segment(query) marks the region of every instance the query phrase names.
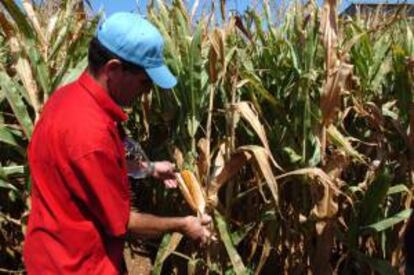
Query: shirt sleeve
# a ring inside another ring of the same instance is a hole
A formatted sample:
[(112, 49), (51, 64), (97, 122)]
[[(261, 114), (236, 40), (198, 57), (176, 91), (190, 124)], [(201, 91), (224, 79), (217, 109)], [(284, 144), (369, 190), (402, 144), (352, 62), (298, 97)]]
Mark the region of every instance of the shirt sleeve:
[(87, 210), (93, 217), (94, 220), (100, 224), (107, 234), (118, 237), (126, 234), (129, 215), (129, 188), (125, 165), (120, 158), (108, 150), (102, 149), (96, 149), (81, 156), (72, 161), (71, 165), (71, 169), (75, 179), (69, 183), (70, 188), (74, 196), (78, 198)]

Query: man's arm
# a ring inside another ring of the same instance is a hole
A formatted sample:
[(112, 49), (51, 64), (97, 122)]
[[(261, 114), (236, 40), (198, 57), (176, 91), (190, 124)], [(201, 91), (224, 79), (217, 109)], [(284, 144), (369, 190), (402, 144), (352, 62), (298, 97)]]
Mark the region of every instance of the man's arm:
[(130, 212), (128, 227), (129, 233), (147, 237), (155, 237), (168, 232), (179, 232), (196, 241), (206, 242), (210, 234), (206, 226), (211, 222), (211, 218), (206, 215), (200, 219), (194, 216), (178, 217), (161, 217), (149, 214)]

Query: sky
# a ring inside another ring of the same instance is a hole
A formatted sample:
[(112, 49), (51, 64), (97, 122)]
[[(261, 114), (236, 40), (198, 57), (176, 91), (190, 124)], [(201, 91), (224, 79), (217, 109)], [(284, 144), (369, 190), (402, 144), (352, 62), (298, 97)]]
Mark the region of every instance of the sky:
[[(122, 11), (138, 11), (141, 13), (145, 13), (147, 2), (149, 0), (90, 0), (93, 6), (94, 12), (100, 11), (100, 9), (104, 10), (105, 14), (109, 15), (115, 12)], [(227, 4), (227, 10), (237, 10), (242, 13), (248, 7), (253, 5), (258, 2), (262, 2), (262, 0), (226, 0)], [(404, 2), (409, 3), (414, 3), (414, 0), (342, 0), (340, 6), (338, 10), (341, 11), (346, 7), (353, 2), (376, 3), (380, 2), (383, 3), (385, 2), (390, 3), (400, 3)], [(199, 0), (200, 4), (204, 2), (212, 2), (207, 0)], [(183, 0), (192, 4), (195, 0)], [(318, 3), (322, 3), (324, 0), (317, 0)], [(283, 1), (281, 0), (272, 0), (278, 2)], [(290, 0), (283, 0), (287, 3)]]
[[(112, 14), (113, 12), (122, 11), (134, 11), (138, 10), (143, 13), (146, 11), (147, 0), (91, 0), (91, 2), (95, 11), (99, 10), (100, 8), (104, 8), (106, 15)], [(241, 11), (245, 10), (250, 2), (254, 1), (242, 0), (227, 0), (227, 4), (229, 9), (237, 9)], [(186, 0), (192, 4), (195, 0)], [(200, 4), (206, 1), (200, 0)]]

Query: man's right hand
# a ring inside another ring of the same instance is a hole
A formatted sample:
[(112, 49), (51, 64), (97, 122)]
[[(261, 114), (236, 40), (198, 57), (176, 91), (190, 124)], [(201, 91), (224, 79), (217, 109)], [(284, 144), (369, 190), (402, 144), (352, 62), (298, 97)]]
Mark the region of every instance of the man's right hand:
[(200, 218), (193, 216), (188, 216), (184, 218), (184, 225), (182, 229), (182, 233), (193, 240), (198, 241), (202, 243), (206, 243), (211, 234), (207, 227), (211, 222), (212, 218), (208, 215), (205, 214)]

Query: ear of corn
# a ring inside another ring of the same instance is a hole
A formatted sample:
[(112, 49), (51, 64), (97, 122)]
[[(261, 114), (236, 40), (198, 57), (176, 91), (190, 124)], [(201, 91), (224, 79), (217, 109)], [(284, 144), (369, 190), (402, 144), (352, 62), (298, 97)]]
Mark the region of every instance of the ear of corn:
[(187, 186), (183, 179), (183, 178), (180, 173), (175, 173), (179, 188), (185, 199), (190, 206), (194, 211), (197, 211), (197, 207)]
[(183, 195), (187, 202), (194, 211), (201, 215), (205, 213), (205, 209), (206, 205), (204, 194), (200, 184), (192, 172), (188, 170), (184, 170), (180, 173), (176, 173), (176, 177), (178, 182), (179, 187)]

